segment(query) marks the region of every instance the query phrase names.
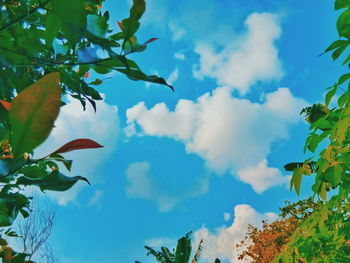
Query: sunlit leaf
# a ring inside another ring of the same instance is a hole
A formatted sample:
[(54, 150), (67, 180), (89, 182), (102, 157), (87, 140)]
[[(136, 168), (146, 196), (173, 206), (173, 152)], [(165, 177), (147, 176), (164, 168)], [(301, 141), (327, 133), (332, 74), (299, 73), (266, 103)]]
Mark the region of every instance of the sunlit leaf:
[(25, 89), (14, 98), (9, 114), (12, 131), (11, 139), (11, 143), (13, 154), (17, 156), (27, 152), (31, 152), (36, 147), (45, 141), (54, 126), (54, 122), (58, 115), (61, 103), (61, 91), (59, 86), (60, 76), (58, 72), (47, 74), (35, 83)]
[(101, 17), (96, 15), (89, 15), (91, 14), (87, 15), (87, 30), (91, 33), (98, 37), (103, 38), (105, 37), (108, 27), (107, 21), (105, 17)]

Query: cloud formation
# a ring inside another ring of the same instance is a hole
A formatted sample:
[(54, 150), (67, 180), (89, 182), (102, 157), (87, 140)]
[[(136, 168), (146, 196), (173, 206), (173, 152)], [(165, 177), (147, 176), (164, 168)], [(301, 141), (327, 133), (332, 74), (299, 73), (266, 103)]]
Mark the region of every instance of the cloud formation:
[(195, 187), (191, 187), (190, 189), (179, 189), (174, 192), (169, 191), (168, 187), (159, 183), (159, 181), (154, 179), (154, 178), (150, 173), (151, 167), (150, 163), (146, 162), (137, 162), (130, 164), (126, 171), (126, 177), (127, 181), (126, 192), (127, 196), (131, 198), (142, 198), (153, 201), (155, 202), (160, 212), (167, 212), (171, 210), (181, 201), (185, 199), (190, 198), (204, 194), (208, 191), (208, 183), (206, 178), (204, 177), (196, 183)]
[(219, 174), (229, 171), (233, 176), (238, 174), (239, 179), (252, 185), (257, 192), (261, 192), (272, 186), (284, 183), (286, 180), (279, 170), (273, 168), (269, 168), (266, 159), (270, 151), (272, 143), (282, 139), (288, 139), (288, 128), (300, 121), (299, 110), (306, 104), (304, 100), (294, 97), (287, 88), (281, 88), (274, 92), (267, 94), (263, 103), (254, 103), (248, 100), (236, 98), (231, 95), (230, 88), (218, 88), (211, 93), (204, 94), (195, 101), (185, 100), (179, 100), (173, 112), (162, 102), (149, 109), (142, 101), (126, 111), (127, 119), (126, 135), (131, 136), (147, 136), (170, 137), (185, 144), (187, 153), (195, 153), (204, 159), (208, 168)]
[[(62, 107), (58, 118), (55, 123), (55, 127), (49, 137), (35, 152), (35, 157), (42, 157), (52, 152), (64, 144), (72, 140), (80, 138), (89, 138), (105, 146), (104, 148), (98, 149), (82, 150), (64, 154), (65, 158), (73, 160), (71, 176), (78, 175), (87, 177), (91, 182), (95, 182), (99, 180), (103, 173), (99, 169), (115, 149), (116, 147), (119, 134), (119, 127), (118, 110), (116, 106), (109, 105), (102, 101), (96, 101), (97, 110), (96, 114), (89, 104), (84, 112), (81, 105), (78, 100), (68, 97), (68, 102), (66, 106)], [(80, 190), (85, 187), (84, 182), (79, 182), (72, 188), (64, 193), (56, 192), (48, 192), (50, 196), (54, 198), (61, 205), (65, 205), (75, 200)]]
[(279, 80), (283, 75), (281, 64), (278, 57), (278, 50), (275, 45), (275, 41), (280, 37), (281, 33), (278, 15), (267, 13), (253, 13), (246, 19), (245, 24), (247, 32), (234, 38), (231, 42), (226, 43), (224, 49), (212, 43), (197, 41), (194, 52), (199, 55), (200, 59), (199, 64), (195, 65), (193, 71), (194, 77), (201, 79), (205, 77), (215, 78), (218, 85), (230, 87), (237, 90), (242, 94), (248, 93), (250, 87), (260, 81), (273, 80)]
[[(272, 221), (277, 219), (277, 215), (271, 212), (265, 213), (260, 213), (249, 205), (245, 204), (242, 204), (235, 206), (233, 216), (234, 216), (232, 225), (227, 227), (225, 225), (218, 228), (213, 232), (204, 226), (198, 230), (194, 232), (194, 247), (199, 243), (200, 239), (204, 239), (203, 248), (203, 254), (200, 256), (208, 262), (214, 262), (216, 257), (221, 259), (219, 260), (228, 260), (232, 263), (236, 263), (239, 253), (236, 249), (235, 245), (245, 238), (248, 225), (251, 224), (257, 227), (262, 227), (262, 220)], [(239, 261), (243, 263), (248, 263), (248, 261)]]

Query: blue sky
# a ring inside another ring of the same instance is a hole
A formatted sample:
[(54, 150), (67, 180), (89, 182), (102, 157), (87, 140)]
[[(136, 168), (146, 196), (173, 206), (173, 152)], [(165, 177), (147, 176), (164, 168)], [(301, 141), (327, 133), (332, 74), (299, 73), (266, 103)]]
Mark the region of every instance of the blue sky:
[[(97, 104), (97, 114), (90, 108), (83, 112), (78, 101), (72, 100), (62, 109), (51, 137), (37, 152), (42, 153), (77, 138), (91, 138), (104, 145), (103, 149), (76, 152), (65, 155), (74, 160), (72, 175), (84, 175), (92, 182), (92, 187), (80, 183), (66, 193), (49, 193), (49, 197), (57, 204), (57, 218), (55, 228), (50, 242), (61, 262), (70, 263), (153, 262), (153, 258), (146, 256), (144, 245), (173, 247), (178, 239), (190, 230), (194, 232), (194, 244), (204, 237), (203, 261), (212, 262), (215, 257), (220, 257), (225, 262), (235, 262), (234, 242), (240, 242), (248, 223), (257, 224), (263, 219), (274, 219), (285, 200), (298, 200), (296, 194), (289, 191), (289, 174), (283, 170), (283, 165), (291, 161), (303, 160), (305, 156), (302, 151), (308, 128), (299, 114), (302, 107), (323, 99), (324, 90), (334, 82), (341, 68), (331, 61), (330, 56), (318, 56), (336, 37), (333, 1), (218, 0), (164, 1), (148, 0), (146, 13), (141, 21), (141, 28), (137, 35), (141, 42), (153, 37), (159, 37), (158, 41), (151, 43), (144, 53), (131, 55), (147, 74), (157, 73), (175, 85), (175, 93), (163, 86), (134, 82), (114, 72), (99, 88), (105, 99)], [(116, 21), (128, 17), (129, 1), (106, 1), (104, 8), (110, 11), (112, 26), (118, 31)], [(304, 181), (301, 198), (310, 195), (311, 178)], [(98, 76), (92, 73), (91, 80)]]

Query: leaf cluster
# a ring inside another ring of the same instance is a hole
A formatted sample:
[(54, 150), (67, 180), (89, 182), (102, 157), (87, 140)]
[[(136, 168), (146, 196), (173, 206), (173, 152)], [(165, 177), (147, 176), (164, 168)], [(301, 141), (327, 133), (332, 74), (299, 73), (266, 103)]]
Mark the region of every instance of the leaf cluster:
[(140, 20), (146, 8), (144, 0), (133, 0), (129, 17), (120, 22), (120, 32), (114, 32), (109, 26), (109, 11), (102, 11), (103, 0), (0, 0), (0, 154), (0, 237), (2, 241), (0, 252), (0, 258), (3, 262), (23, 263), (28, 255), (24, 253), (17, 253), (7, 246), (5, 236), (17, 236), (11, 227), (19, 214), (24, 218), (29, 217), (31, 198), (25, 195), (25, 189), (30, 186), (37, 187), (42, 191), (66, 191), (81, 180), (89, 183), (87, 178), (80, 176), (68, 176), (61, 171), (64, 166), (69, 173), (72, 165), (72, 160), (67, 160), (62, 154), (76, 150), (98, 148), (103, 146), (87, 138), (77, 139), (67, 143), (47, 156), (39, 158), (35, 155), (35, 149), (47, 139), (53, 128), (61, 107), (65, 105), (65, 96), (72, 96), (80, 101), (84, 109), (88, 101), (96, 111), (96, 100), (103, 99), (95, 88), (103, 82), (102, 77), (88, 82), (91, 70), (100, 75), (105, 75), (115, 70), (133, 80), (141, 80), (161, 84), (173, 88), (161, 77), (144, 74), (136, 62), (126, 57), (131, 53), (144, 51), (149, 43), (157, 39), (153, 38), (142, 44), (138, 43), (135, 35), (140, 26)]
[[(306, 120), (309, 124), (309, 135), (306, 140), (304, 151), (312, 152), (313, 156), (303, 162), (290, 163), (285, 166), (286, 170), (293, 172), (290, 186), (299, 194), (303, 176), (315, 175), (315, 182), (312, 187), (314, 197), (319, 197), (323, 202), (307, 219), (300, 224), (283, 251), (276, 258), (273, 262), (350, 262), (350, 226), (349, 222), (350, 172), (350, 72), (340, 76), (334, 84), (327, 89), (324, 102), (315, 104), (302, 110)], [(344, 56), (343, 65), (350, 63), (350, 56), (347, 51), (350, 43), (350, 0), (335, 0), (335, 10), (341, 11), (336, 23), (339, 39), (335, 41), (326, 49), (324, 53), (331, 52), (334, 62)]]

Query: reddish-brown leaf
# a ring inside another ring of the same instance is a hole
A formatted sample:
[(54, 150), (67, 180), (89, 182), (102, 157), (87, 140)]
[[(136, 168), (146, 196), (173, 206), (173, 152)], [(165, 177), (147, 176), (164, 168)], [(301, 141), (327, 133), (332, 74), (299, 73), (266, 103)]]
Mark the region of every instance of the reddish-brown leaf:
[(121, 22), (117, 21), (118, 25), (123, 32), (124, 30), (124, 28)]
[(3, 100), (0, 100), (0, 104), (8, 111), (10, 110), (11, 106), (12, 105), (8, 102)]
[(61, 147), (52, 153), (53, 154), (59, 154), (68, 152), (76, 150), (85, 149), (89, 149), (105, 147), (90, 139), (76, 139), (65, 144)]
[(152, 38), (150, 39), (143, 44), (145, 45), (154, 41), (158, 40), (158, 38)]

